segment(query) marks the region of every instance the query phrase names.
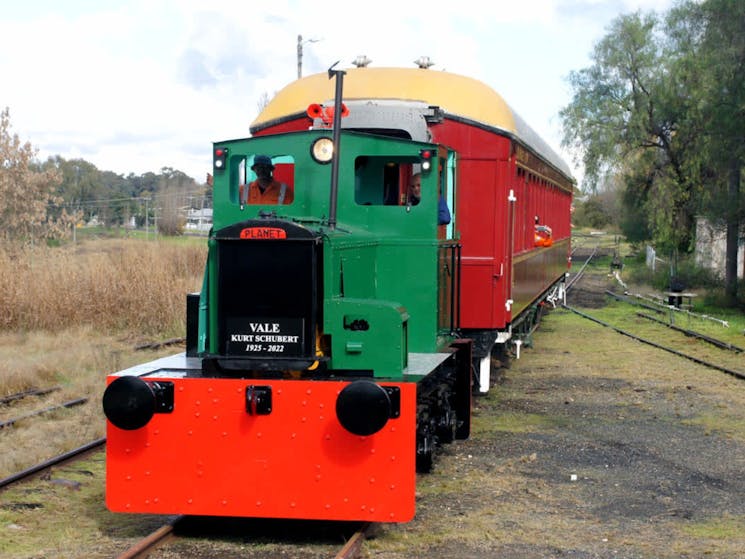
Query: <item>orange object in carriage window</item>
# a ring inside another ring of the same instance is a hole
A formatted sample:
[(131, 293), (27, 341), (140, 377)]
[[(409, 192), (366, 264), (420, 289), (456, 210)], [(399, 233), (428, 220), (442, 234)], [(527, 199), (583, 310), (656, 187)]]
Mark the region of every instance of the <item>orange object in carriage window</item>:
[(535, 228), (534, 243), (536, 247), (549, 247), (553, 245), (552, 231), (550, 227), (543, 225), (536, 225)]

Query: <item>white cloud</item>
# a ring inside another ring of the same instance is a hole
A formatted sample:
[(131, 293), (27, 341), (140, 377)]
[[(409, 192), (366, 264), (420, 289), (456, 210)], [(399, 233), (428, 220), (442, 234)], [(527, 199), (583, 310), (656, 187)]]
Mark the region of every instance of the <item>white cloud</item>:
[(13, 4), (0, 22), (0, 107), (10, 106), (13, 130), (39, 148), (41, 157), (58, 154), (66, 158), (83, 157), (102, 169), (123, 173), (157, 171), (164, 166), (175, 167), (201, 180), (211, 166), (211, 141), (248, 135), (248, 126), (257, 115), (260, 96), (275, 93), (297, 76), (297, 35), (303, 35), (303, 74), (322, 72), (339, 59), (342, 69), (363, 53), (372, 59), (374, 66), (413, 66), (413, 61), (424, 54), (436, 62), (435, 69), (470, 75), (494, 87), (554, 148), (558, 149), (558, 111), (569, 99), (564, 76), (588, 63), (588, 53), (613, 17), (622, 12), (669, 8), (669, 0), (626, 0), (621, 3), (596, 0), (525, 0), (519, 3), (434, 0), (420, 4), (381, 0), (371, 5), (336, 1), (317, 4), (294, 0), (256, 1), (230, 0), (209, 4), (195, 0), (134, 0), (119, 2), (72, 0), (60, 4), (33, 0)]

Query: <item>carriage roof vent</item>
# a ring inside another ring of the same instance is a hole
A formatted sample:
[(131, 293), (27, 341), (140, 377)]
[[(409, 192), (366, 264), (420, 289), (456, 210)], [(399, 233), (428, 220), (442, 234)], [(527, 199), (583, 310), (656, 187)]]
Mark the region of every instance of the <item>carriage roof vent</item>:
[(373, 61), (365, 55), (358, 55), (352, 63), (358, 68), (366, 67)]
[(435, 64), (428, 56), (422, 56), (413, 62), (420, 68), (423, 69), (427, 69)]

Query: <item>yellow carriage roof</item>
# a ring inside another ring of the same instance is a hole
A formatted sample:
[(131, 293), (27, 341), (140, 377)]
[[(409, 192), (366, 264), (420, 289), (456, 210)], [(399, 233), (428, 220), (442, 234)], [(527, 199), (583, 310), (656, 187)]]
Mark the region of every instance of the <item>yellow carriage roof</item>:
[[(474, 79), (450, 73), (413, 68), (353, 68), (345, 70), (343, 95), (345, 100), (382, 99), (418, 101), (443, 108), (447, 113), (502, 129), (513, 134), (517, 132), (512, 112), (501, 96), (489, 87)], [(282, 89), (270, 102), (251, 125), (252, 129), (299, 112), (304, 113), (310, 103), (322, 103), (335, 97), (335, 81), (324, 72), (299, 79)]]
[[(420, 102), (439, 107), (448, 115), (467, 120), (504, 131), (530, 146), (569, 177), (571, 173), (567, 165), (509, 106), (499, 94), (490, 87), (475, 79), (447, 72), (413, 68), (351, 68), (344, 71), (343, 96), (345, 101), (373, 99)], [(250, 130), (254, 132), (272, 124), (305, 112), (310, 104), (333, 100), (335, 93), (335, 81), (325, 72), (305, 77), (291, 83), (278, 92), (250, 125)]]

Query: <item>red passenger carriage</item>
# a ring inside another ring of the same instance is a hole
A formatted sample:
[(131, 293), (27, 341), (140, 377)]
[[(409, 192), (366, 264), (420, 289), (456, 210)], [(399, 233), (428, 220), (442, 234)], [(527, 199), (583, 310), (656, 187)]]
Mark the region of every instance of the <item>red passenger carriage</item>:
[[(448, 200), (454, 219), (449, 231), (462, 242), (460, 323), (465, 333), (474, 339), (474, 358), (480, 391), (488, 391), (492, 353), (504, 354), (507, 342), (518, 340), (518, 324), (521, 332), (531, 328), (535, 313), (530, 312), (548, 296), (561, 296), (562, 281), (570, 264), (570, 212), (574, 182), (567, 164), (514, 112), (498, 93), (478, 80), (450, 73), (421, 69), (387, 68), (357, 68), (346, 70), (343, 100), (350, 113), (342, 122), (343, 128), (439, 143), (457, 151), (457, 200)], [(298, 80), (279, 92), (250, 126), (254, 136), (308, 129), (307, 107), (312, 104), (333, 105), (334, 87), (327, 74), (317, 74)], [(536, 233), (551, 240), (537, 241)]]

